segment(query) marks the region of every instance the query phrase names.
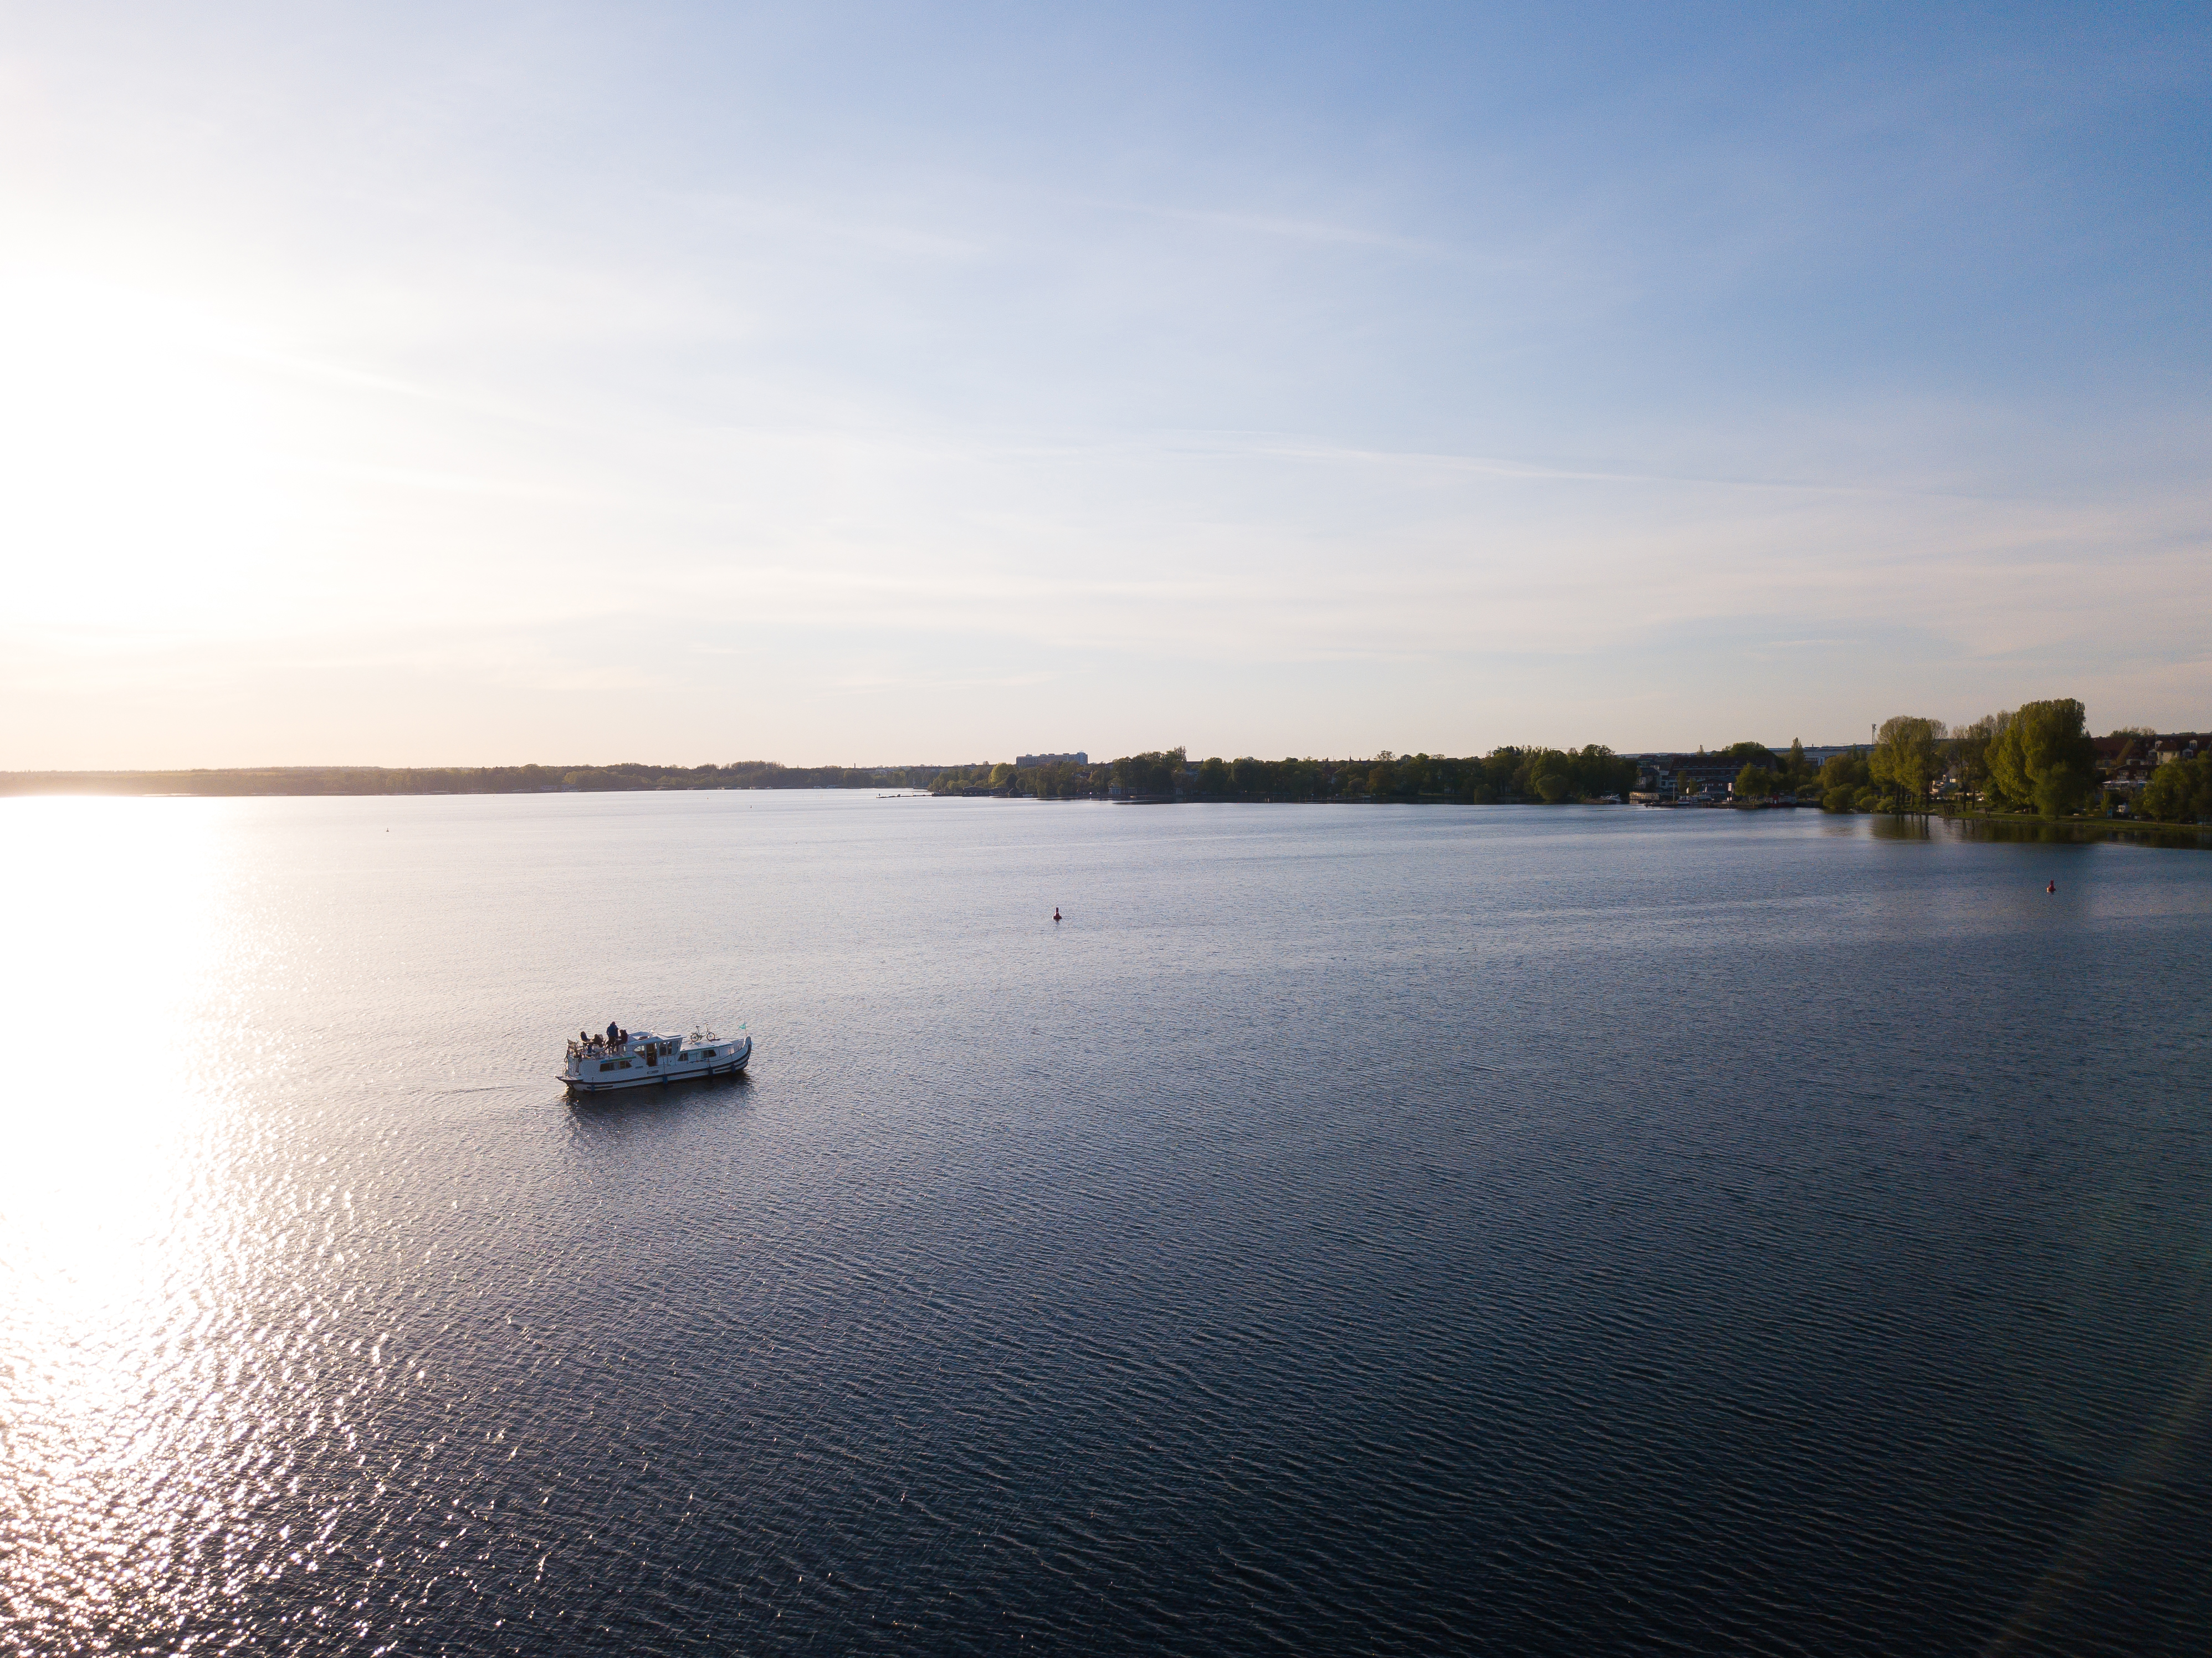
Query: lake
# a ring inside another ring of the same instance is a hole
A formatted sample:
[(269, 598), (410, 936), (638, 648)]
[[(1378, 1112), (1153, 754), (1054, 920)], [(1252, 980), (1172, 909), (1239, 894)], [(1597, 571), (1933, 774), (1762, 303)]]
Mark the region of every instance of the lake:
[[(690, 1651), (2195, 1653), (2212, 1630), (2212, 856), (2122, 845), (1987, 845), (1885, 819), (1594, 808), (1119, 805), (738, 793), (411, 799), (0, 801), (12, 896), (4, 1004), (16, 1035), (0, 1186), (0, 1627), (20, 1652), (667, 1653)], [(555, 1079), (563, 1035), (617, 1020), (633, 1029), (749, 1028), (750, 1076), (569, 1102)]]

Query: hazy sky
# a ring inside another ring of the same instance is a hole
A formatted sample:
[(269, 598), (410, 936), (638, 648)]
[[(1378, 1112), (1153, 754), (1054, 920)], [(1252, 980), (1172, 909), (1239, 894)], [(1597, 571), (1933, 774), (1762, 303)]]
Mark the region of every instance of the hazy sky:
[(0, 767), (618, 760), (964, 761), (1037, 748), (1340, 754), (1599, 740), (1620, 747), (1850, 738), (1892, 712), (1961, 720), (2035, 695), (2081, 695), (2096, 726), (2212, 725), (2212, 13), (2203, 7), (912, 6), (107, 5), (0, 5), (0, 555), (8, 598)]

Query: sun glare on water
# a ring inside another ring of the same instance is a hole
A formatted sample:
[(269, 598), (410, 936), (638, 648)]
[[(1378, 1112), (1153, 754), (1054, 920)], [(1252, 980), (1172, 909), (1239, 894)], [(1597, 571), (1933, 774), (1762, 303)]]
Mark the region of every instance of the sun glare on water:
[(208, 1411), (210, 1341), (246, 1240), (220, 1186), (225, 1100), (209, 1079), (210, 1028), (222, 1017), (221, 888), (217, 807), (164, 801), (23, 799), (0, 802), (0, 848), (17, 877), (9, 950), (0, 978), (11, 1019), (11, 1086), (3, 1108), (9, 1155), (0, 1162), (0, 1385), (8, 1432), (0, 1436), (0, 1530), (12, 1555), (0, 1615), (18, 1628), (89, 1630), (160, 1616), (148, 1603), (193, 1580), (176, 1566), (196, 1533), (223, 1520), (195, 1470), (225, 1430), (221, 1411)]

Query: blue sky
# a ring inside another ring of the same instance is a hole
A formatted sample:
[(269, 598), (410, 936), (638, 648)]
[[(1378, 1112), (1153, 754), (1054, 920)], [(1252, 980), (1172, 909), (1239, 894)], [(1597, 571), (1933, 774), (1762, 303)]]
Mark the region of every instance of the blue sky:
[(1961, 720), (2035, 695), (2081, 695), (2095, 726), (2208, 724), (2208, 22), (2192, 9), (1121, 8), (1106, 16), (1013, 8), (10, 8), (0, 43), (0, 531), (15, 601), (0, 766), (615, 760), (941, 761), (1185, 743), (1201, 754), (1471, 750), (1504, 742), (1841, 741), (1893, 712)]

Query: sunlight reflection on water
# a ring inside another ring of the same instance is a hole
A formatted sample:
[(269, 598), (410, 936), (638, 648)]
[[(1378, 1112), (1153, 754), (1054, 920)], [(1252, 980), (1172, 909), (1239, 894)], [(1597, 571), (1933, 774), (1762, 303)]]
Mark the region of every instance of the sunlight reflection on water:
[(210, 1054), (251, 1043), (209, 1035), (227, 999), (221, 974), (238, 943), (222, 814), (181, 812), (163, 801), (41, 800), (11, 804), (4, 818), (6, 865), (22, 873), (0, 989), (21, 1051), (36, 1052), (47, 1075), (25, 1077), (7, 1114), (10, 1155), (0, 1166), (0, 1254), (9, 1283), (5, 1498), (11, 1509), (10, 1600), (58, 1608), (89, 1591), (98, 1605), (212, 1594), (214, 1582), (176, 1570), (178, 1552), (226, 1527), (216, 1473), (236, 1397), (226, 1311), (252, 1230), (222, 1173), (226, 1102)]

